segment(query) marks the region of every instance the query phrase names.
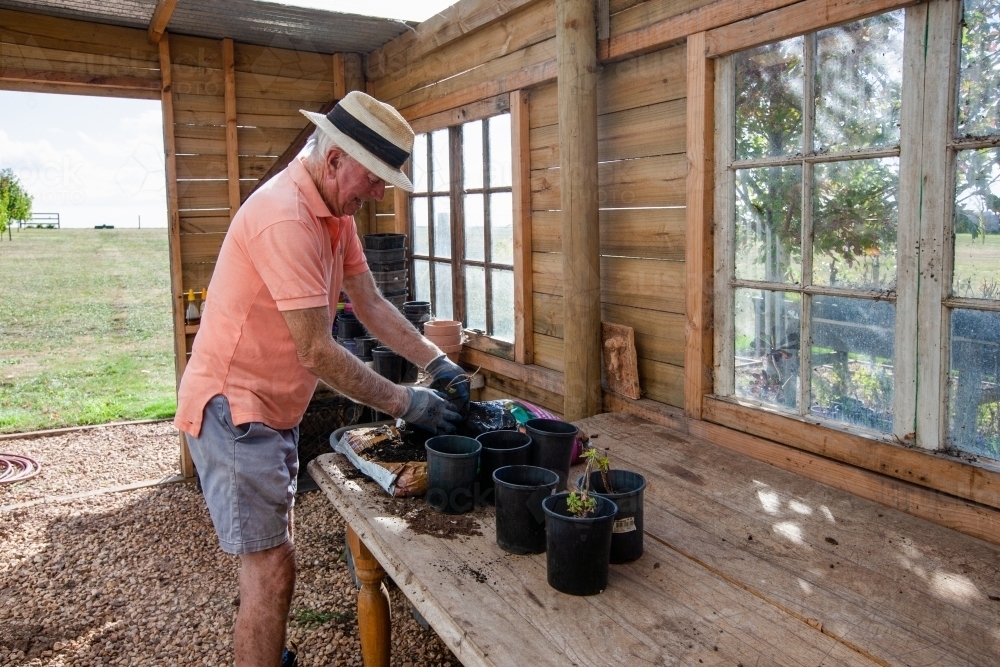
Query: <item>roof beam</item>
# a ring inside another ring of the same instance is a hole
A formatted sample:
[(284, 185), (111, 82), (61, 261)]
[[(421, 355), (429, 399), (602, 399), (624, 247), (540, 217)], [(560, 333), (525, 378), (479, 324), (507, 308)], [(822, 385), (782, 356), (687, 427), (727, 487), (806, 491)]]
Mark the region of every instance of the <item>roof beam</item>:
[(177, 4), (178, 0), (158, 0), (157, 4), (153, 13), (148, 30), (149, 32), (149, 41), (154, 44), (159, 43), (166, 29), (172, 14)]

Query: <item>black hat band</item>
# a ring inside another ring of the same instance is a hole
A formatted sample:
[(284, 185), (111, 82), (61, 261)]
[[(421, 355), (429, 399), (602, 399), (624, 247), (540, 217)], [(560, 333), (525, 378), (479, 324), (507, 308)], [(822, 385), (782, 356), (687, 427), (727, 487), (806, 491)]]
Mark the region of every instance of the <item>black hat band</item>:
[(378, 133), (360, 121), (338, 104), (327, 115), (328, 120), (338, 129), (346, 135), (353, 139), (377, 158), (395, 169), (400, 169), (409, 156), (409, 153), (387, 140)]

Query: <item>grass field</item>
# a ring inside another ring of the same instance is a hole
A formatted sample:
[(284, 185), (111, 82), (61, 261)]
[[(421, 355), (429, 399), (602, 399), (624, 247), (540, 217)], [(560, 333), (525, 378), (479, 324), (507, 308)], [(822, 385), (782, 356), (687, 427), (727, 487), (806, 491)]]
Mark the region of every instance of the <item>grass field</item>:
[(175, 412), (174, 367), (172, 347), (167, 235), (165, 229), (135, 230), (15, 230), (12, 242), (0, 241), (0, 274), (3, 280), (0, 301), (0, 433), (122, 420), (167, 417)]

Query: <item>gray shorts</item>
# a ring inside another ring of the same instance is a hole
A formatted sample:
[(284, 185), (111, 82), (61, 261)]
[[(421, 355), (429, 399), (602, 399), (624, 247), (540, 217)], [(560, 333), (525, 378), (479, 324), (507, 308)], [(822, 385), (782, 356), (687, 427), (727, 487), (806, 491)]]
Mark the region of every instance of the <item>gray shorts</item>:
[(232, 554), (244, 554), (265, 550), (285, 543), (289, 538), (289, 513), (293, 505), (299, 464), (297, 451), (298, 429), (275, 430), (258, 421), (234, 426), (227, 398), (217, 394), (204, 408), (202, 428), (199, 437), (186, 436), (189, 448), (222, 550)]

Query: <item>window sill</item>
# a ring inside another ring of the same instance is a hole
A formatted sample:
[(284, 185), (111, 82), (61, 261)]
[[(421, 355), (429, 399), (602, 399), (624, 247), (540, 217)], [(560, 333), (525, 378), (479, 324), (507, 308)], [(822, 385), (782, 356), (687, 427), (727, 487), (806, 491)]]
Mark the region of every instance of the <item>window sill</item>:
[(496, 356), (509, 361), (514, 361), (514, 344), (510, 342), (495, 338), (471, 329), (465, 329), (465, 346), (493, 356)]
[(702, 418), (706, 421), (832, 459), (995, 508), (1000, 508), (1000, 462), (969, 455), (956, 455), (943, 451), (924, 450), (895, 440), (891, 435), (845, 429), (829, 422), (785, 414), (754, 404), (727, 397), (704, 396)]

